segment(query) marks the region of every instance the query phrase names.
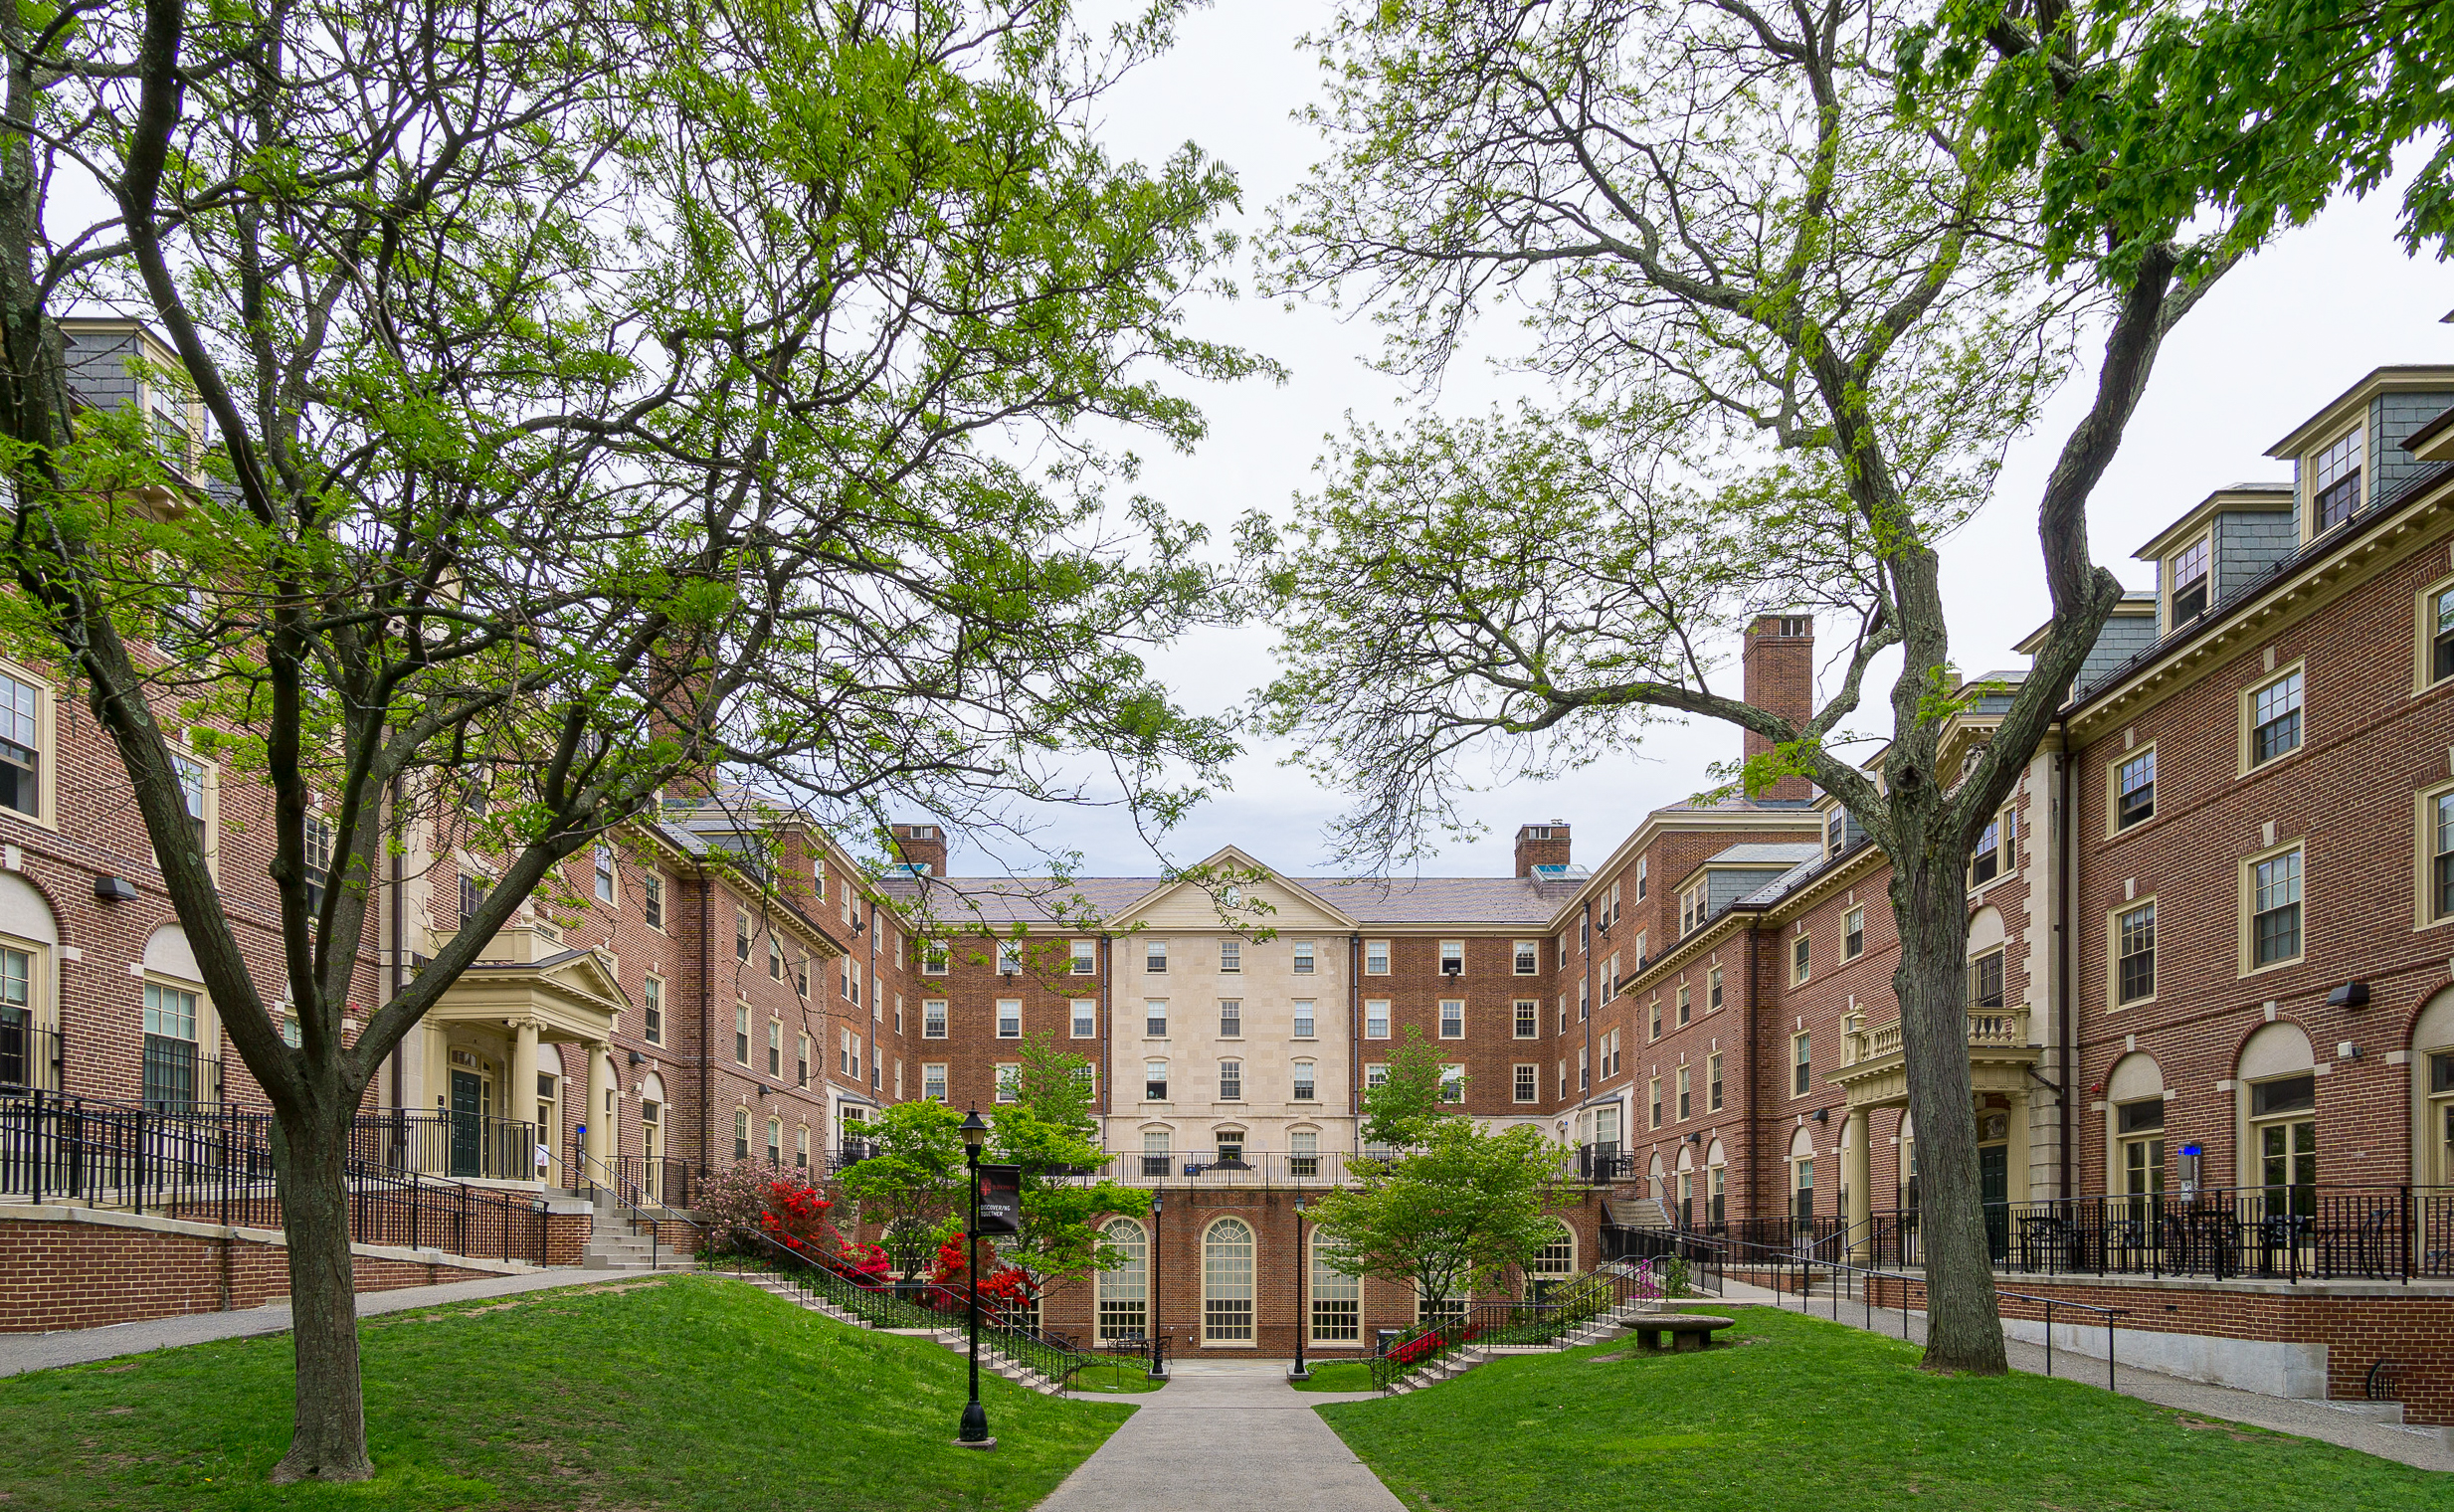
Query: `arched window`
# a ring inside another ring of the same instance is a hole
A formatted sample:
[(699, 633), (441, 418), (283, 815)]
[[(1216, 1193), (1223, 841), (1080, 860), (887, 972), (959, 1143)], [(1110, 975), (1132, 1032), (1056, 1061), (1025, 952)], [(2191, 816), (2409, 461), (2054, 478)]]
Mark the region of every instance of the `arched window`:
[(1147, 1237), (1140, 1223), (1119, 1217), (1102, 1228), (1102, 1237), (1126, 1257), (1121, 1265), (1098, 1273), (1096, 1330), (1099, 1343), (1140, 1339), (1147, 1337)]
[(746, 1107), (737, 1106), (734, 1118), (735, 1161), (747, 1161), (750, 1157), (750, 1136), (751, 1114)]
[(2237, 1076), (2242, 1186), (2258, 1189), (2270, 1214), (2314, 1215), (2318, 1152), (2316, 1129), (2315, 1066), (2309, 1037), (2299, 1026), (2287, 1022), (2265, 1025), (2242, 1046)]
[(1708, 1225), (1719, 1226), (1725, 1222), (1726, 1180), (1726, 1157), (1724, 1147), (1718, 1139), (1708, 1148), (1706, 1176), (1706, 1207), (1705, 1220)]
[(781, 1166), (782, 1144), (782, 1122), (780, 1118), (770, 1116), (767, 1122), (767, 1163), (772, 1167)]
[(1254, 1237), (1252, 1229), (1240, 1220), (1225, 1219), (1213, 1225), (1204, 1235), (1203, 1250), (1204, 1344), (1242, 1344), (1254, 1341)]
[(2417, 1083), (2419, 1129), (2414, 1144), (2414, 1179), (2420, 1183), (2454, 1188), (2454, 988), (2437, 994), (2414, 1023), (2411, 1059)]
[(2151, 1200), (2165, 1193), (2165, 1079), (2160, 1065), (2151, 1055), (2139, 1051), (2122, 1056), (2107, 1079), (2105, 1097), (2109, 1122), (2107, 1181), (2109, 1192), (2130, 1198)]
[(1360, 1343), (1360, 1277), (1340, 1272), (1326, 1262), (1323, 1242), (1317, 1233), (1311, 1235), (1311, 1341), (1316, 1344)]
[(1793, 1133), (1790, 1156), (1793, 1214), (1794, 1222), (1801, 1227), (1809, 1225), (1813, 1217), (1815, 1174), (1814, 1147), (1809, 1129), (1802, 1125)]

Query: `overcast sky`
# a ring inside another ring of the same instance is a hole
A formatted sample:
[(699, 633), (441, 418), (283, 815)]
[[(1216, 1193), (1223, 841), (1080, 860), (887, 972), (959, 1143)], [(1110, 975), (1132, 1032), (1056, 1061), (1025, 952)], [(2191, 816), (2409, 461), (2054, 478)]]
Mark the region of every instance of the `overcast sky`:
[[(2288, 478), (2289, 468), (2263, 454), (2291, 428), (2376, 365), (2454, 361), (2454, 330), (2438, 321), (2454, 304), (2454, 279), (2442, 264), (2407, 260), (2392, 240), (2394, 195), (2340, 206), (2228, 276), (2170, 340), (2120, 456), (2094, 496), (2090, 533), (2097, 558), (2140, 587), (2151, 574), (2129, 554), (2212, 489), (2235, 480)], [(1204, 305), (1195, 328), (1262, 351), (1289, 369), (1289, 381), (1198, 389), (1211, 432), (1195, 456), (1149, 456), (1144, 487), (1177, 513), (1224, 527), (1253, 506), (1284, 514), (1294, 493), (1309, 489), (1322, 439), (1347, 415), (1390, 418), (1406, 391), (1365, 365), (1376, 345), (1368, 325), (1249, 297)], [(1243, 188), (1242, 226), (1257, 227), (1318, 156), (1320, 140), (1289, 117), (1312, 94), (1315, 69), (1295, 41), (1329, 9), (1318, 0), (1232, 0), (1189, 19), (1176, 52), (1133, 76), (1105, 101), (1104, 135), (1115, 155), (1156, 162), (1190, 139), (1235, 170)], [(1489, 834), (1423, 864), (1426, 874), (1506, 874), (1516, 825), (1562, 819), (1576, 827), (1578, 860), (1598, 862), (1650, 808), (1685, 797), (1704, 783), (1703, 765), (1736, 750), (1736, 731), (1703, 723), (1659, 728), (1636, 750), (1556, 782), (1495, 784), (1473, 803)], [(1944, 549), (1956, 662), (1971, 672), (2023, 664), (2008, 649), (2047, 617), (2034, 525), (2036, 487), (2093, 382), (2085, 374), (2068, 385), (2037, 435), (2015, 450), (1993, 505)], [(1322, 827), (1340, 803), (1256, 744), (1234, 767), (1233, 784), (1167, 840), (1170, 856), (1194, 860), (1231, 843), (1292, 873), (1322, 865)], [(1209, 712), (1230, 707), (1272, 671), (1267, 632), (1201, 635), (1170, 652), (1159, 663), (1187, 704)], [(1121, 817), (1089, 812), (1066, 817), (1060, 844), (1082, 851), (1087, 873), (1148, 873), (1157, 861)], [(1519, 392), (1529, 380), (1477, 370), (1452, 375), (1442, 406), (1466, 412)], [(952, 870), (983, 865), (958, 850)]]

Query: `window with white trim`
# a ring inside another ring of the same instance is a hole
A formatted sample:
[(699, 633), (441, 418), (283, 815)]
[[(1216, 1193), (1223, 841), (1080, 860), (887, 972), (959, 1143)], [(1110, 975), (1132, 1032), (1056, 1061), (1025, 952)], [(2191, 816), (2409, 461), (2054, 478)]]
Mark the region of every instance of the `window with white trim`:
[(1390, 1004), (1389, 1000), (1366, 1000), (1364, 1038), (1368, 1040), (1388, 1040), (1391, 1031)]
[(1316, 945), (1309, 941), (1293, 942), (1291, 949), (1291, 970), (1294, 975), (1315, 975), (1316, 963)]
[(1865, 952), (1865, 910), (1862, 904), (1848, 909), (1843, 914), (1843, 960), (1853, 960)]
[(944, 1000), (924, 1000), (922, 1006), (923, 1014), (922, 1037), (926, 1040), (944, 1040), (948, 1038), (948, 1003)]
[(1096, 1037), (1096, 1019), (1097, 1001), (1093, 999), (1074, 999), (1071, 1004), (1071, 1033), (1073, 1039), (1091, 1039)]
[(1537, 975), (1539, 968), (1539, 943), (1532, 940), (1518, 940), (1514, 947), (1514, 974), (1524, 976)]
[(1305, 1102), (1314, 1101), (1316, 1096), (1315, 1063), (1307, 1060), (1298, 1060), (1291, 1064), (1290, 1100)]
[(1462, 1000), (1441, 1000), (1438, 1006), (1438, 1034), (1440, 1039), (1453, 1040), (1464, 1038), (1464, 1017), (1465, 1005)]
[(1011, 1104), (1018, 1100), (1021, 1066), (1015, 1062), (998, 1062), (995, 1067), (995, 1087), (994, 1100), (999, 1103)]
[(1020, 1039), (1022, 1035), (1022, 1006), (1020, 1000), (998, 1000), (996, 1004), (997, 1039)]
[(1292, 1001), (1290, 1034), (1293, 1039), (1308, 1040), (1316, 1037), (1315, 1001), (1300, 999)]
[(2253, 969), (2297, 959), (2302, 954), (2303, 850), (2299, 846), (2250, 863), (2251, 916), (2250, 927), (2250, 960)]
[(1391, 971), (1390, 941), (1384, 940), (1365, 940), (1364, 945), (1364, 970), (1366, 975), (1388, 975)]
[(1234, 939), (1223, 939), (1220, 943), (1220, 961), (1219, 970), (1226, 974), (1239, 974), (1241, 970), (1241, 941)]
[(2249, 696), (2249, 766), (2256, 767), (2299, 748), (2303, 742), (2303, 675), (2298, 667), (2254, 689)]
[(2151, 746), (2117, 764), (2115, 828), (2124, 829), (2153, 818), (2155, 812), (2157, 763), (2155, 747)]
[(922, 1066), (922, 1099), (932, 1101), (943, 1102), (947, 1100), (947, 1064), (924, 1062)]
[(2117, 971), (2117, 1002), (2124, 1005), (2152, 998), (2156, 992), (2156, 905), (2152, 899), (2135, 907), (2118, 913), (2116, 927)]
[(2208, 604), (2210, 539), (2202, 535), (2169, 560), (2169, 631), (2188, 622), (2204, 612)]
[(1539, 1100), (1539, 1066), (1533, 1063), (1518, 1063), (1513, 1066), (1512, 1095), (1513, 1101), (1519, 1103), (1532, 1103)]
[(2313, 534), (2324, 532), (2349, 519), (2360, 504), (2363, 455), (2363, 427), (2356, 426), (2311, 458), (2309, 491)]
[(1537, 1038), (1539, 1033), (1540, 1006), (1538, 1000), (1517, 1000), (1514, 1005), (1514, 1039), (1531, 1040)]
[(0, 806), (30, 816), (41, 816), (42, 722), (45, 694), (35, 685), (11, 675), (0, 674)]
[(1097, 942), (1089, 939), (1078, 939), (1071, 942), (1071, 974), (1077, 976), (1094, 976), (1097, 970)]

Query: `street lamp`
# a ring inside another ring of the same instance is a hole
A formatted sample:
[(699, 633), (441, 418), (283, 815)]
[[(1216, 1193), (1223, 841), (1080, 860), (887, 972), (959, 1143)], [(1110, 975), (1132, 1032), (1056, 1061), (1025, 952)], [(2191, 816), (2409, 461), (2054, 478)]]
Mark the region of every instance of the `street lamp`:
[(1162, 1203), (1160, 1189), (1153, 1188), (1149, 1211), (1152, 1228), (1148, 1272), (1148, 1299), (1149, 1313), (1146, 1330), (1149, 1355), (1146, 1379), (1161, 1380), (1160, 1284), (1161, 1270), (1161, 1224)]
[(980, 1199), (980, 1154), (989, 1126), (974, 1106), (959, 1128), (966, 1152), (970, 1191), (969, 1206), (967, 1271), (969, 1358), (969, 1400), (961, 1418), (957, 1444), (965, 1447), (990, 1448), (994, 1446), (980, 1397), (979, 1352), (980, 1315), (978, 1289)]
[(1289, 1373), (1289, 1380), (1309, 1380), (1304, 1351), (1308, 1328), (1305, 1291), (1309, 1266), (1304, 1244), (1303, 1220), (1306, 1204), (1306, 1198), (1299, 1194), (1293, 1200), (1296, 1232), (1295, 1261), (1297, 1269), (1297, 1310), (1294, 1366)]

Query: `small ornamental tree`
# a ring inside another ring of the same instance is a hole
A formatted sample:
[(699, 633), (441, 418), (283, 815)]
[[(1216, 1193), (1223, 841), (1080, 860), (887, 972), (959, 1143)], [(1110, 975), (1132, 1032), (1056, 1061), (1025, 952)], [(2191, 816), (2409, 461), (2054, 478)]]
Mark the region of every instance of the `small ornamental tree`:
[(1441, 1121), (1458, 1116), (1455, 1107), (1443, 1100), (1443, 1067), (1437, 1048), (1424, 1041), (1419, 1030), (1409, 1028), (1388, 1063), (1384, 1081), (1366, 1089), (1362, 1101), (1362, 1143), (1367, 1150), (1409, 1151), (1422, 1145)]
[(1113, 1214), (1139, 1211), (1148, 1200), (1141, 1191), (1109, 1180), (1086, 1182), (1081, 1173), (1095, 1171), (1110, 1158), (1097, 1142), (1094, 1069), (1085, 1057), (1060, 1049), (1044, 1034), (1025, 1040), (1014, 1082), (1014, 1101), (995, 1108), (991, 1147), (994, 1160), (1021, 1168), (1023, 1231), (1001, 1251), (1028, 1272), (1037, 1287), (1120, 1264), (1124, 1255), (1100, 1234), (1099, 1222)]
[(884, 1247), (899, 1274), (909, 1278), (925, 1264), (931, 1247), (964, 1195), (965, 1154), (960, 1133), (962, 1114), (945, 1103), (925, 1100), (888, 1106), (865, 1127), (874, 1153), (848, 1168), (840, 1178), (841, 1189), (857, 1205), (861, 1222), (878, 1224)]
[(1490, 1286), (1505, 1268), (1527, 1266), (1556, 1235), (1555, 1216), (1566, 1206), (1564, 1153), (1530, 1125), (1490, 1132), (1469, 1117), (1434, 1115), (1424, 1121), (1417, 1147), (1391, 1159), (1355, 1163), (1356, 1186), (1330, 1191), (1313, 1207), (1322, 1261), (1345, 1275), (1372, 1275), (1413, 1285), (1427, 1316)]

